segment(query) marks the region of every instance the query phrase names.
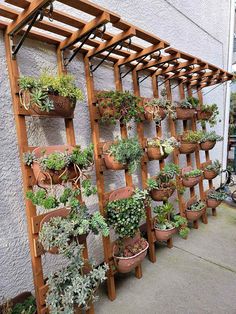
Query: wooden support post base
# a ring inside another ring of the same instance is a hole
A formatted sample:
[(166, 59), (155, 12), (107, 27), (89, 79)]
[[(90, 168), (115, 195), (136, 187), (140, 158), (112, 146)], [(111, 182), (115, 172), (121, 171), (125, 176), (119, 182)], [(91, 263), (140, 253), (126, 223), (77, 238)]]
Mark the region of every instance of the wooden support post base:
[(108, 295), (109, 300), (113, 301), (114, 300), (116, 299), (116, 297), (115, 282), (114, 275), (110, 275), (107, 279), (107, 283)]
[(135, 268), (135, 277), (139, 279), (142, 278), (142, 269), (141, 264), (139, 265)]
[(173, 246), (173, 239), (171, 238), (167, 240), (167, 246), (168, 248), (172, 248)]
[(217, 213), (216, 208), (212, 208), (212, 214), (213, 216), (217, 216)]
[(199, 227), (198, 220), (194, 221), (193, 222), (193, 227), (194, 229), (198, 229)]
[(208, 219), (206, 211), (202, 216), (201, 218), (203, 223), (206, 224), (208, 224)]
[(150, 244), (149, 245), (149, 249), (148, 254), (149, 260), (153, 263), (157, 262), (156, 261), (155, 245), (155, 242), (149, 240), (149, 243), (152, 243)]

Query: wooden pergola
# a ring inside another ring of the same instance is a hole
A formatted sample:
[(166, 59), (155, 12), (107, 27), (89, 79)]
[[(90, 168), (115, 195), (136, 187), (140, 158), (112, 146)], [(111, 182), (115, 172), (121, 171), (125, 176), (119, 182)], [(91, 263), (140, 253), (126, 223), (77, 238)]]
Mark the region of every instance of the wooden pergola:
[[(18, 83), (19, 73), (17, 57), (26, 37), (55, 45), (57, 56), (59, 73), (66, 73), (73, 64), (74, 58), (79, 54), (83, 56), (88, 94), (88, 106), (91, 122), (92, 139), (95, 146), (95, 162), (100, 212), (104, 214), (104, 207), (112, 191), (105, 191), (104, 176), (105, 167), (103, 161), (101, 148), (103, 144), (101, 140), (96, 108), (96, 93), (94, 89), (93, 74), (104, 62), (108, 62), (114, 69), (115, 84), (117, 90), (122, 90), (122, 79), (128, 75), (132, 75), (134, 93), (140, 96), (140, 85), (145, 79), (151, 78), (154, 98), (159, 96), (159, 87), (164, 84), (166, 88), (168, 98), (172, 100), (172, 82), (177, 83), (181, 99), (185, 97), (185, 87), (187, 87), (187, 94), (191, 96), (193, 88), (197, 93), (200, 101), (202, 103), (201, 89), (212, 85), (221, 84), (233, 78), (232, 74), (197, 57), (174, 48), (166, 41), (125, 21), (119, 15), (86, 0), (59, 0), (55, 1), (41, 0), (5, 0), (8, 5), (0, 5), (0, 27), (5, 33), (6, 57), (7, 57), (19, 147), (20, 155), (34, 148), (29, 146), (25, 118), (28, 114), (20, 104)], [(45, 215), (37, 215), (36, 208), (26, 199), (26, 210), (27, 218), (38, 313), (46, 313), (45, 296), (47, 291), (41, 259), (43, 252), (38, 241), (39, 223)], [(108, 296), (112, 301), (116, 297), (114, 277), (115, 273), (110, 238), (103, 238), (105, 262), (111, 267), (108, 273)], [(149, 257), (152, 262), (156, 261), (154, 235), (151, 209), (147, 207), (146, 212), (147, 216), (146, 227), (149, 245)], [(73, 117), (64, 118), (68, 145), (76, 145), (73, 121)], [(24, 192), (32, 188), (35, 183), (31, 171), (22, 162)], [(148, 175), (147, 156), (145, 155), (141, 164), (142, 184), (145, 189)], [(143, 123), (137, 123), (137, 134), (141, 144), (145, 147), (144, 127)], [(180, 214), (184, 214), (186, 203), (182, 195), (178, 194)], [(196, 131), (196, 119), (194, 118), (189, 125), (183, 120), (183, 130), (191, 129)], [(171, 135), (178, 137), (174, 120), (169, 120)], [(132, 176), (125, 170), (125, 178), (126, 186), (133, 186)], [(128, 135), (126, 125), (120, 124), (121, 137), (125, 139)], [(142, 278), (141, 264), (134, 270), (137, 278)], [(201, 167), (200, 154), (197, 150), (195, 156), (197, 168)], [(205, 192), (202, 181), (199, 185), (200, 196), (203, 200)], [(193, 161), (190, 154), (185, 156), (187, 165), (192, 165)], [(175, 163), (179, 164), (179, 153), (174, 151), (173, 158)], [(161, 136), (163, 132), (161, 127), (156, 127), (156, 135)], [(210, 153), (206, 152), (204, 161), (210, 161)], [(195, 190), (191, 187), (190, 192), (191, 197), (195, 197)], [(73, 15), (67, 13), (66, 7), (73, 9)], [(83, 256), (88, 257), (87, 245)], [(93, 305), (88, 311), (89, 314), (94, 312)], [(79, 19), (81, 15), (86, 16), (87, 20)], [(213, 187), (212, 180), (209, 180), (209, 188)], [(160, 168), (164, 167), (164, 161), (160, 161)], [(207, 224), (207, 216), (202, 220)], [(168, 246), (172, 247), (172, 242), (168, 241)], [(197, 220), (193, 226), (198, 227)]]

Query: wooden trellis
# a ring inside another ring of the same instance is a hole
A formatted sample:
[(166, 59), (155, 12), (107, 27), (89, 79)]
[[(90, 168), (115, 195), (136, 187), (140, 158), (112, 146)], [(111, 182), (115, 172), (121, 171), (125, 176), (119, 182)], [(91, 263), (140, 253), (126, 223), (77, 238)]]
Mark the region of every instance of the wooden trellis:
[[(233, 78), (232, 74), (191, 55), (169, 47), (169, 43), (145, 31), (126, 22), (118, 15), (86, 0), (60, 0), (56, 1), (42, 0), (4, 0), (13, 7), (9, 7), (0, 3), (0, 16), (12, 21), (0, 20), (0, 29), (5, 30), (5, 42), (7, 59), (19, 149), (20, 153), (24, 193), (35, 185), (32, 170), (24, 165), (22, 161), (23, 152), (32, 151), (35, 147), (29, 147), (25, 120), (28, 112), (22, 108), (20, 104), (18, 83), (19, 73), (16, 56), (26, 37), (45, 42), (55, 45), (57, 50), (58, 72), (65, 73), (67, 66), (78, 53), (83, 54), (88, 95), (88, 109), (90, 113), (92, 139), (95, 146), (95, 163), (100, 213), (104, 214), (104, 206), (110, 191), (105, 191), (103, 172), (106, 171), (103, 165), (99, 126), (96, 108), (96, 95), (94, 89), (93, 74), (104, 61), (109, 61), (114, 68), (115, 88), (122, 91), (122, 78), (132, 72), (134, 94), (140, 95), (138, 80), (138, 73), (145, 70), (146, 76), (140, 82), (150, 76), (152, 80), (153, 96), (158, 98), (158, 91), (157, 78), (163, 75), (168, 97), (172, 99), (170, 81), (176, 79), (180, 81), (179, 90), (181, 100), (185, 97), (184, 85), (187, 86), (188, 95), (191, 95), (193, 87), (197, 89), (199, 101), (203, 102), (201, 90), (204, 87), (222, 83)], [(30, 201), (25, 200), (32, 265), (38, 313), (46, 313), (45, 300), (46, 288), (41, 259), (42, 249), (38, 242), (39, 223), (45, 215), (38, 215), (35, 207)], [(111, 250), (112, 244), (109, 237), (103, 239), (105, 261), (111, 266), (108, 272), (108, 294), (110, 299), (114, 300), (116, 296), (114, 274), (115, 276), (114, 263)], [(152, 220), (151, 209), (146, 209), (147, 218), (146, 223), (149, 246), (149, 257), (152, 262), (156, 261), (155, 246), (155, 240)], [(46, 10), (53, 1), (68, 5), (75, 10), (84, 12), (93, 17), (93, 20), (86, 21), (67, 13), (63, 9), (57, 10), (50, 6), (50, 10)], [(76, 144), (73, 122), (73, 117), (64, 118), (67, 143), (72, 146)], [(147, 167), (148, 158), (144, 155), (141, 165), (142, 184), (145, 189), (148, 174)], [(137, 123), (137, 132), (140, 143), (145, 147), (144, 128), (143, 123)], [(187, 123), (183, 121), (184, 131), (188, 128), (196, 130), (196, 117)], [(185, 201), (182, 195), (178, 192), (180, 214), (184, 215)], [(176, 125), (174, 121), (169, 119), (171, 134), (176, 137)], [(121, 123), (120, 132), (122, 139), (127, 137), (127, 127)], [(133, 186), (132, 177), (125, 171), (126, 186)], [(142, 266), (137, 266), (135, 272), (136, 278), (142, 278)], [(198, 149), (195, 153), (196, 166), (200, 169), (201, 163)], [(173, 155), (174, 162), (178, 164), (181, 157), (175, 148)], [(40, 14), (51, 17), (55, 22), (49, 22), (44, 19), (38, 20)], [(203, 200), (205, 196), (202, 181), (199, 185), (200, 196)], [(155, 134), (159, 137), (163, 136), (162, 128), (157, 126)], [(192, 156), (186, 155), (186, 165), (192, 165)], [(117, 29), (114, 33), (106, 31), (105, 27), (108, 23), (109, 27)], [(97, 57), (98, 65), (92, 66), (90, 61)], [(121, 74), (123, 65), (129, 68), (128, 72)], [(205, 162), (210, 160), (209, 152), (205, 152)], [(138, 43), (140, 39), (149, 45), (144, 47)], [(88, 250), (85, 244), (84, 257), (88, 258)], [(196, 195), (193, 187), (190, 191), (191, 196)], [(164, 161), (159, 161), (160, 168), (164, 167)], [(213, 181), (209, 180), (209, 188), (213, 187)], [(207, 216), (205, 215), (202, 220), (207, 224)], [(95, 312), (92, 305), (88, 313)], [(168, 246), (172, 247), (172, 241), (169, 239)], [(16, 40), (19, 36), (23, 37), (17, 42)], [(197, 228), (197, 221), (193, 224)], [(77, 31), (72, 31), (72, 26)], [(212, 215), (216, 214), (215, 208)], [(19, 9), (23, 9), (22, 13)]]

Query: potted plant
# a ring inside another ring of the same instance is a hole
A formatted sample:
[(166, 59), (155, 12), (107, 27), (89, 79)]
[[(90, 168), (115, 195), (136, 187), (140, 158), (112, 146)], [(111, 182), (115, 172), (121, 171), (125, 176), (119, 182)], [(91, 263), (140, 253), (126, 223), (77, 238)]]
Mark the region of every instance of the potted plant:
[(169, 240), (172, 236), (174, 234), (178, 232), (179, 231), (180, 236), (184, 238), (186, 238), (189, 232), (189, 228), (187, 226), (187, 219), (178, 215), (173, 215), (173, 211), (174, 209), (172, 204), (167, 202), (167, 203), (157, 206), (153, 208), (153, 211), (156, 215), (154, 219), (154, 224), (156, 240), (161, 241), (165, 241)]
[(199, 200), (198, 202), (196, 197), (193, 197), (188, 203), (187, 201), (186, 210), (186, 215), (187, 219), (191, 221), (195, 221), (199, 219), (204, 213), (206, 209), (206, 204), (203, 202)]
[(207, 207), (211, 208), (215, 208), (221, 204), (221, 202), (227, 198), (227, 193), (222, 190), (217, 190), (217, 191), (214, 189), (210, 189), (206, 194), (206, 201)]
[(182, 182), (183, 186), (191, 188), (192, 187), (198, 184), (202, 179), (202, 170), (198, 169), (194, 169), (190, 166), (191, 167), (186, 167), (182, 169)]
[(219, 160), (215, 160), (212, 164), (212, 161), (206, 162), (202, 164), (203, 173), (204, 177), (204, 179), (211, 180), (215, 178), (219, 174), (221, 170), (221, 166), (222, 166)]
[(169, 163), (164, 166), (162, 170), (158, 173), (156, 177), (150, 178), (147, 181), (148, 190), (152, 199), (156, 201), (164, 201), (168, 199), (173, 193), (176, 188), (176, 180), (174, 179), (176, 175), (178, 175), (180, 171), (179, 166), (172, 163)]
[(181, 120), (185, 120), (192, 119), (195, 114), (196, 110), (196, 108), (199, 102), (197, 98), (191, 97), (187, 97), (187, 98), (181, 101), (176, 107), (176, 118)]
[(0, 305), (0, 313), (5, 314), (35, 314), (37, 313), (35, 297), (30, 293), (32, 292), (25, 292), (21, 293), (15, 297), (7, 301)]
[(117, 120), (121, 121), (122, 123), (126, 123), (133, 119), (137, 122), (141, 121), (140, 120), (140, 116), (143, 112), (143, 108), (140, 104), (141, 98), (134, 95), (128, 91), (103, 91), (97, 93), (96, 98), (97, 98), (96, 103), (101, 116), (101, 122), (107, 122), (113, 124), (115, 124)]
[(189, 130), (180, 135), (179, 137), (180, 145), (179, 150), (181, 154), (188, 154), (192, 153), (197, 149), (199, 141), (201, 140), (202, 136), (202, 131), (193, 131)]
[(171, 138), (163, 139), (158, 138), (148, 139), (147, 142), (147, 153), (149, 160), (162, 160), (166, 158), (169, 154), (173, 152), (174, 148), (179, 147), (179, 143), (178, 142), (174, 137), (169, 137)]
[(105, 164), (107, 169), (115, 170), (119, 170), (123, 169), (128, 168), (129, 173), (132, 173), (136, 171), (137, 167), (140, 162), (143, 155), (143, 150), (137, 138), (129, 138), (125, 139), (117, 140), (112, 143), (106, 143), (103, 147), (103, 155)]
[(204, 132), (202, 138), (200, 140), (200, 149), (206, 151), (210, 150), (210, 149), (214, 148), (215, 145), (217, 141), (222, 141), (224, 137), (217, 135), (215, 131), (210, 131), (212, 132)]
[(145, 189), (144, 191), (138, 189), (134, 190), (129, 188), (125, 188), (113, 192), (110, 196), (109, 200), (106, 206), (107, 220), (108, 224), (114, 228), (114, 230), (118, 236), (118, 238), (113, 247), (113, 256), (118, 272), (125, 273), (129, 272), (139, 265), (145, 257), (147, 253), (148, 245), (147, 241), (140, 236), (139, 227), (141, 220), (145, 218), (145, 206), (147, 201), (148, 193)]
[[(212, 104), (210, 105), (203, 105), (197, 109), (197, 118), (202, 125), (202, 126), (206, 126), (206, 122), (208, 122), (212, 128), (214, 126), (217, 124), (217, 118), (219, 114), (218, 106), (216, 104)], [(220, 123), (220, 120), (219, 121)]]
[(23, 76), (19, 78), (19, 84), (20, 92), (19, 90), (20, 100), (21, 106), (26, 109), (29, 114), (33, 116), (50, 116), (71, 117), (73, 114), (77, 100), (82, 100), (83, 96), (81, 90), (75, 85), (73, 76), (69, 75), (58, 75), (54, 76), (47, 73), (48, 72), (44, 72), (37, 78)]
[(70, 181), (76, 184), (80, 178), (86, 177), (84, 172), (89, 170), (93, 164), (93, 146), (92, 143), (89, 147), (82, 150), (80, 146), (73, 147), (68, 145), (59, 145), (55, 146), (39, 147), (35, 148), (32, 152), (28, 152), (24, 154), (23, 159), (24, 163), (28, 166), (31, 166), (36, 180), (37, 184), (41, 187), (47, 188), (54, 184), (61, 184)]

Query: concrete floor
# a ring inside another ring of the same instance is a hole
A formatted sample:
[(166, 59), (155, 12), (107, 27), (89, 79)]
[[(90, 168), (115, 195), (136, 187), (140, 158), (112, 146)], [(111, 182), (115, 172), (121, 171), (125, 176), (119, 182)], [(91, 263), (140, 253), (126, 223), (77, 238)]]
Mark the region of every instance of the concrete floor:
[(163, 245), (157, 245), (156, 251), (157, 257), (157, 261), (154, 265), (146, 258), (142, 265), (143, 271), (143, 275), (142, 279), (136, 279), (134, 274), (121, 275), (116, 279), (117, 295), (116, 300), (112, 302), (108, 300), (105, 291), (105, 286), (100, 292), (100, 300), (95, 304), (96, 314), (211, 314), (236, 314), (236, 208), (223, 204), (217, 211), (217, 217), (209, 216), (208, 226), (200, 223), (198, 231), (192, 228), (188, 240), (183, 240), (177, 236), (174, 239), (174, 247), (169, 249)]

